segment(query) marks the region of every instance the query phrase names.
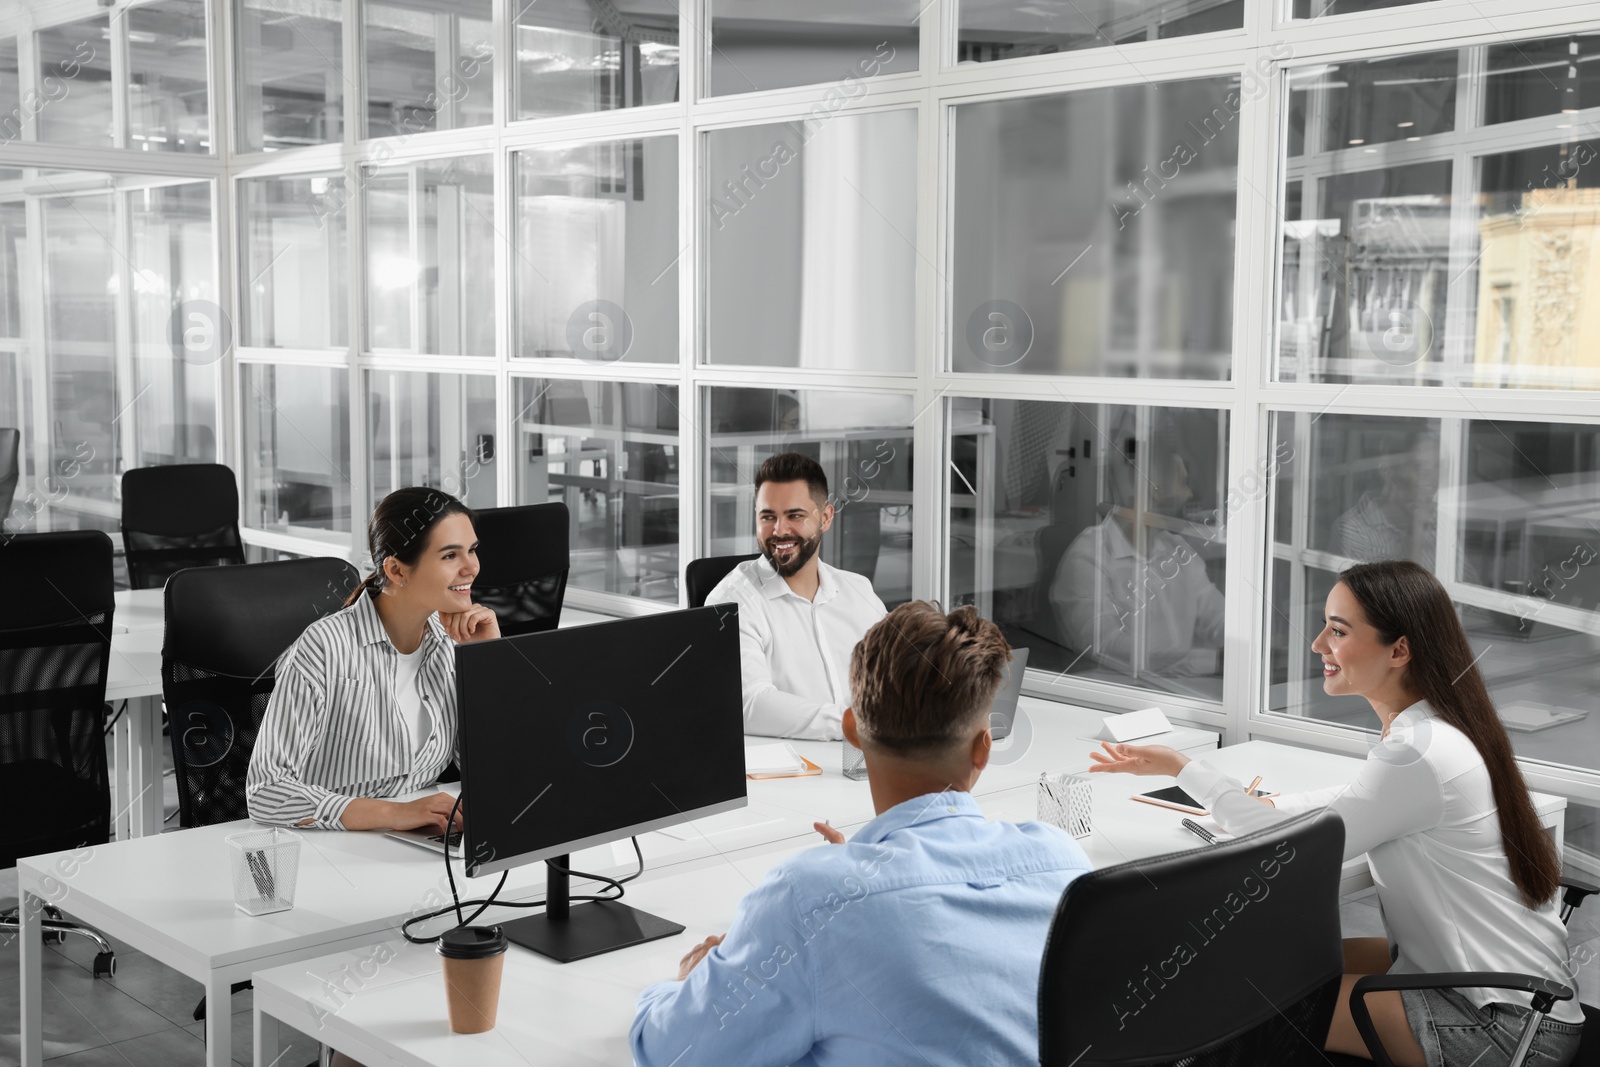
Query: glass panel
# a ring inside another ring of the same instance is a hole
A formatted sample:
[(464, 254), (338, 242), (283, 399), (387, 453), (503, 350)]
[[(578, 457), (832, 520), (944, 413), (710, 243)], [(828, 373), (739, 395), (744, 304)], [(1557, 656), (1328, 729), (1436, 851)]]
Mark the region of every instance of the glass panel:
[(950, 575), (952, 602), (973, 604), (1002, 627), (1013, 645), (1030, 649), (1029, 668), (1211, 700), (1222, 699), (1228, 428), (1227, 412), (1037, 401), (958, 399), (952, 402)]
[(862, 81), (884, 73), (915, 72), (919, 62), (919, 23), (927, 5), (917, 0), (878, 0), (867, 5), (851, 0), (812, 0), (806, 3), (773, 4), (759, 0), (711, 0), (712, 33), (708, 72), (708, 93), (717, 96), (828, 82), (843, 97), (855, 97), (865, 90)]
[(232, 333), (222, 319), (215, 279), (210, 182), (197, 182), (128, 192), (133, 243), (132, 330), (137, 398), (134, 409), (135, 466), (214, 462), (219, 458), (216, 439), (218, 375)]
[(22, 114), (20, 90), (19, 52), (17, 38), (0, 39), (0, 145), (22, 139)]
[(1574, 114), (1579, 110), (1600, 107), (1600, 33), (1585, 33), (1488, 47), (1484, 123), (1491, 124), (1547, 115)]
[(366, 136), (372, 138), (492, 124), (492, 28), (490, 0), (456, 0), (451, 5), (415, 6), (370, 1), (365, 4), (363, 53), (367, 79)]
[(1204, 0), (1199, 4), (1163, 4), (1140, 0), (1050, 0), (1020, 5), (1011, 0), (961, 0), (958, 48), (959, 62), (985, 62), (1111, 46), (1243, 27), (1243, 0)]
[(335, 368), (247, 363), (240, 366), (244, 453), (244, 523), (262, 530), (319, 538), (342, 546), (348, 544), (348, 536), (331, 536), (329, 532), (351, 530), (350, 467), (347, 370)]
[(585, 0), (517, 0), (514, 21), (517, 53), (516, 118), (529, 119), (680, 101), (678, 11), (674, 5), (628, 0), (598, 4)]
[(211, 147), (207, 62), (207, 30), (204, 0), (162, 0), (127, 9), (131, 80), (129, 98), (131, 148), (206, 154)]
[(1340, 15), (1379, 10), (1422, 3), (1427, 0), (1292, 0), (1292, 17), (1296, 19), (1315, 19), (1330, 15)]
[(452, 355), (493, 356), (495, 335), (494, 284), (498, 235), (494, 227), (492, 157), (481, 155), (364, 169), (362, 187), (366, 197), (366, 236), (369, 348)]
[(346, 346), (346, 210), (349, 194), (341, 174), (244, 180), (240, 184), (243, 212), (242, 241), (243, 343), (248, 346), (316, 349)]
[(0, 203), (0, 336), (17, 338), (24, 337), (21, 315), (23, 284), (23, 272), (28, 264), (26, 214), (24, 203), (18, 201)]
[[(1273, 642), (1268, 707), (1275, 712), (1376, 731), (1378, 725), (1366, 701), (1331, 698), (1321, 690), (1319, 658), (1308, 647), (1321, 628), (1324, 601), (1340, 570), (1352, 562), (1407, 557), (1441, 573), (1455, 598), (1477, 662), (1520, 758), (1592, 769), (1600, 768), (1600, 717), (1591, 722), (1592, 694), (1600, 683), (1600, 542), (1600, 426), (1278, 412), (1273, 420), (1277, 466), (1272, 493), (1290, 504), (1274, 507)], [(1465, 474), (1461, 485), (1440, 484), (1440, 458), (1453, 452)], [(1457, 561), (1447, 572), (1437, 565), (1437, 554), (1448, 547)]]
[(118, 391), (115, 352), (115, 303), (120, 284), (119, 251), (106, 238), (115, 232), (113, 195), (104, 193), (53, 197), (42, 201), (46, 279), (46, 360), (50, 406), (50, 471), (77, 469), (64, 498), (51, 502), (71, 511), (73, 502), (83, 500), (112, 505), (122, 460), (117, 423), (126, 399)]
[(915, 111), (899, 110), (710, 131), (707, 135), (706, 359), (713, 363), (911, 373), (915, 361), (916, 193), (917, 128)]
[(674, 603), (678, 600), (679, 548), (679, 391), (676, 385), (517, 378), (515, 384), (518, 471), (516, 497), (518, 504), (564, 501), (571, 515), (571, 586)]
[(963, 105), (954, 110), (952, 362), (955, 371), (1224, 379), (1231, 374), (1232, 286), (1240, 92), (1238, 78), (1215, 78), (1129, 86)]
[(518, 193), (516, 277), (520, 356), (575, 358), (597, 363), (629, 362), (676, 363), (678, 358), (679, 260), (677, 138), (661, 136), (635, 140), (521, 151), (514, 157)]
[(373, 507), (392, 490), (409, 486), (434, 486), (456, 496), (475, 509), (496, 506), (495, 379), (489, 376), (443, 375), (373, 369), (367, 375), (369, 395), (369, 479)]
[(882, 600), (891, 607), (911, 598), (913, 518), (911, 499), (915, 408), (914, 397), (900, 394), (793, 389), (712, 387), (706, 390), (707, 427), (707, 556), (756, 552), (754, 476), (763, 460), (786, 450), (806, 454), (821, 464), (828, 479), (830, 501), (836, 509), (833, 526), (822, 538), (819, 556), (830, 565), (867, 576)]
[(343, 85), (341, 0), (296, 0), (292, 13), (276, 0), (242, 0), (238, 21), (240, 90), (238, 138), (240, 151), (268, 150), (312, 144), (335, 143), (343, 139), (342, 103)]
[[(1600, 141), (1576, 139), (1572, 111), (1595, 104), (1582, 74), (1600, 34), (1486, 47), (1482, 57), (1467, 49), (1293, 71), (1286, 180), (1302, 193), (1286, 200), (1281, 279), (1278, 374), (1282, 380), (1336, 383), (1373, 382), (1490, 387), (1594, 388), (1599, 385), (1600, 274), (1587, 268), (1600, 234), (1595, 208), (1600, 184)], [(1484, 123), (1522, 121), (1511, 151), (1492, 151), (1496, 139), (1457, 128), (1458, 73), (1486, 65)], [(1453, 160), (1468, 153), (1471, 167), (1457, 174)], [(1456, 201), (1457, 183), (1469, 186), (1470, 202)]]
[(37, 113), (40, 141), (86, 146), (113, 147), (113, 135), (110, 31), (108, 18), (96, 18), (37, 31), (36, 38), (39, 60), (38, 102)]

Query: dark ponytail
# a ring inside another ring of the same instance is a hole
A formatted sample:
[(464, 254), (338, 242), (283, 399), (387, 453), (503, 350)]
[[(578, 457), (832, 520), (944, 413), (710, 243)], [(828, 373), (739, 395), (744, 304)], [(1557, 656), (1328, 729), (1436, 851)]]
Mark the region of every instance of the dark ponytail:
[(375, 598), (387, 584), (383, 569), (385, 560), (391, 557), (408, 566), (416, 565), (426, 547), (429, 533), (436, 524), (448, 515), (462, 514), (475, 523), (475, 514), (457, 498), (440, 490), (424, 487), (410, 487), (396, 490), (385, 496), (376, 509), (368, 529), (369, 550), (375, 570), (364, 578), (346, 601), (346, 606), (354, 605), (363, 593)]
[(1525, 906), (1534, 908), (1550, 900), (1560, 887), (1561, 867), (1553, 842), (1541, 826), (1507, 734), (1489, 696), (1455, 608), (1446, 590), (1428, 570), (1412, 561), (1388, 560), (1356, 565), (1340, 574), (1340, 580), (1356, 599), (1383, 644), (1390, 645), (1405, 635), (1412, 651), (1405, 678), (1441, 718), (1470, 738), (1483, 760), (1490, 777), (1510, 873)]

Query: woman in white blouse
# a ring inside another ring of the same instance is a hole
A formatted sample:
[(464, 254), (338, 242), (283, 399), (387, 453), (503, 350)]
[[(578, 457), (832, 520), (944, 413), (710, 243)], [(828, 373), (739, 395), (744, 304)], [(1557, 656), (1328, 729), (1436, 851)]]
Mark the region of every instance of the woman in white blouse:
[(369, 547), (376, 569), (351, 596), (343, 610), (312, 623), (278, 663), (277, 680), (253, 750), (245, 788), (251, 817), (261, 822), (332, 829), (446, 829), (454, 797), (441, 791), (406, 803), (387, 799), (433, 786), (456, 753), (457, 728), (453, 644), (500, 637), (494, 611), (471, 602), (470, 589), (479, 569), (472, 511), (454, 497), (433, 488), (396, 489), (380, 502), (369, 527)]
[[(1350, 989), (1362, 974), (1461, 971), (1516, 971), (1572, 985), (1575, 977), (1556, 903), (1562, 870), (1553, 843), (1541, 826), (1451, 600), (1434, 576), (1413, 561), (1380, 561), (1345, 570), (1325, 601), (1325, 627), (1310, 647), (1322, 657), (1325, 693), (1366, 697), (1381, 722), (1382, 736), (1351, 785), (1257, 801), (1220, 771), (1163, 746), (1106, 745), (1090, 770), (1173, 776), (1231, 833), (1246, 833), (1313, 809), (1329, 807), (1345, 821), (1345, 858), (1368, 855), (1388, 937), (1345, 939), (1346, 972), (1325, 1049), (1368, 1058), (1348, 1008)], [(1525, 996), (1489, 989), (1376, 992), (1364, 998), (1388, 1053), (1402, 1067), (1503, 1067), (1530, 1012)], [(1558, 1004), (1541, 1026), (1527, 1062), (1531, 1067), (1565, 1067), (1577, 1053), (1582, 1012), (1574, 1000)]]

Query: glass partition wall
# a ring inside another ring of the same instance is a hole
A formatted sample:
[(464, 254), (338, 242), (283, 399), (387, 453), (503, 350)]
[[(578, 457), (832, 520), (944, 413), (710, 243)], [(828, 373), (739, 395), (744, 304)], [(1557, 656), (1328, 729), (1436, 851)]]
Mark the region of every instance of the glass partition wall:
[(1114, 710), (1149, 706), (1230, 732), (1361, 752), (1373, 736), (1369, 711), (1323, 695), (1309, 648), (1328, 588), (1351, 562), (1401, 556), (1430, 567), (1451, 592), (1531, 782), (1600, 803), (1600, 718), (1589, 710), (1600, 611), (1600, 18), (1584, 3), (1549, 0), (1486, 12), (1473, 0), (1208, 0), (1177, 4), (935, 0), (931, 3), (347, 0), (134, 0), (106, 8), (20, 0), (0, 8), (0, 424), (22, 430), (21, 482), (5, 531), (118, 526), (120, 475), (139, 464), (222, 461), (236, 470), (251, 559), (333, 552), (364, 564), (366, 520), (380, 495), (404, 483), (439, 484), (478, 508), (561, 501), (571, 516), (571, 603), (627, 615), (680, 605), (688, 559), (755, 550), (752, 475), (765, 456), (793, 448), (823, 464), (835, 513), (822, 558), (868, 576), (888, 604), (919, 596), (975, 606), (1030, 652), (1030, 692)]

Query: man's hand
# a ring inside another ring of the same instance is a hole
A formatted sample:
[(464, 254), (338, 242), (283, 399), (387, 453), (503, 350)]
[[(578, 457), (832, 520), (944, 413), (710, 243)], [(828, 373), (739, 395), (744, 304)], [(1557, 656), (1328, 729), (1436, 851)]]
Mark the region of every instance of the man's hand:
[(830, 844), (841, 845), (846, 842), (845, 836), (825, 821), (818, 821), (813, 824), (815, 830)]
[(440, 621), (453, 641), (460, 644), (489, 639), (497, 639), (501, 636), (496, 616), (492, 609), (476, 603), (468, 609), (458, 612), (440, 614)]
[(699, 962), (709, 953), (711, 949), (722, 943), (726, 935), (712, 935), (694, 947), (681, 961), (677, 980), (685, 980)]
[(1145, 776), (1161, 775), (1175, 777), (1190, 762), (1189, 757), (1166, 746), (1156, 745), (1139, 746), (1101, 742), (1105, 754), (1091, 751), (1090, 756), (1092, 762), (1089, 772), (1119, 772)]

